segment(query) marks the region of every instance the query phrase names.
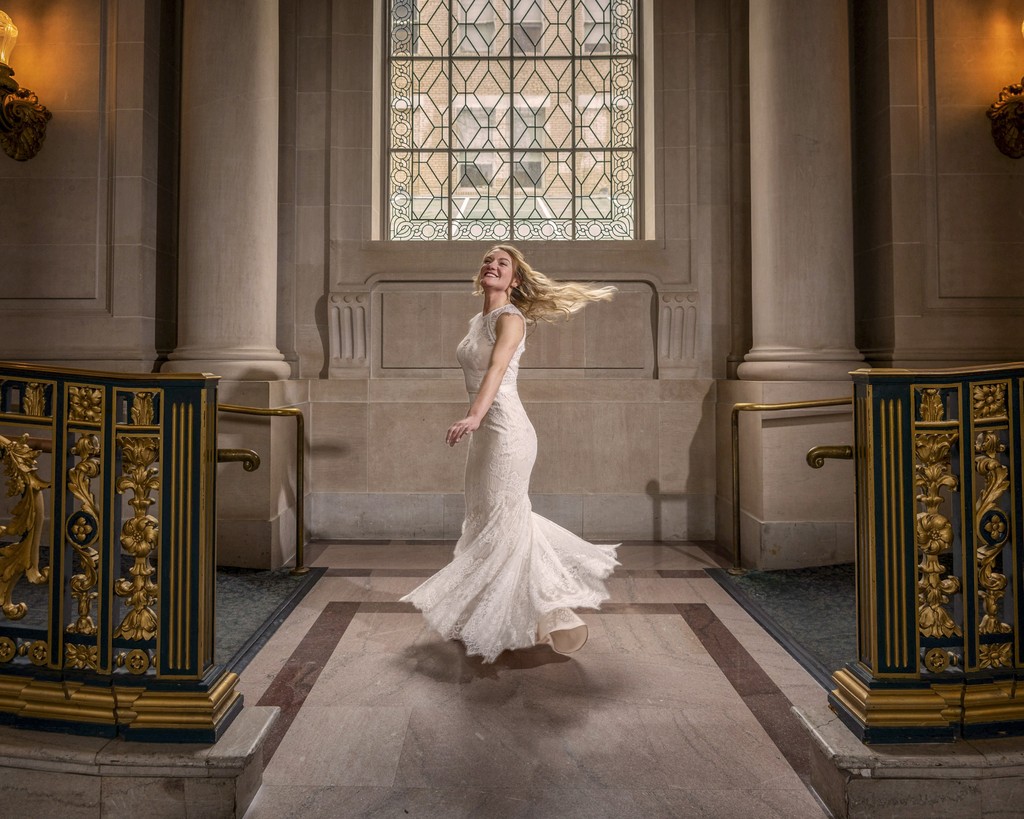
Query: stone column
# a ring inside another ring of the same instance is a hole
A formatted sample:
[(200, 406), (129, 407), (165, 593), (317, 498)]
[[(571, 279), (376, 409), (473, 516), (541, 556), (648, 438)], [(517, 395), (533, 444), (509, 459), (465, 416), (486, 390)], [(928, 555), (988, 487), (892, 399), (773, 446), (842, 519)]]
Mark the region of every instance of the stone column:
[(744, 380), (809, 381), (847, 379), (849, 371), (861, 365), (862, 357), (855, 347), (854, 332), (851, 131), (847, 2), (831, 0), (750, 0), (750, 135), (751, 157), (752, 316), (753, 345), (737, 372)]
[(209, 371), (234, 380), (271, 380), (289, 377), (290, 368), (276, 346), (278, 178), (279, 13), (277, 0), (185, 0), (183, 25), (178, 310), (178, 344), (163, 371)]

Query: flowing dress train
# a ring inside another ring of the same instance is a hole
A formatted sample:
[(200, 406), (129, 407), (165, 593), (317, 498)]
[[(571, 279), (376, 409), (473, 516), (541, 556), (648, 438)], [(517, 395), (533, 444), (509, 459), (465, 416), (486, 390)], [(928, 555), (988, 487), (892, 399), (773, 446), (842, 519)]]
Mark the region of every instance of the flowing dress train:
[[(593, 545), (533, 511), (527, 491), (537, 451), (537, 436), (516, 391), (519, 360), (525, 348), (525, 333), (506, 372), (497, 395), (479, 428), (472, 434), (466, 469), (466, 515), (452, 561), (401, 600), (413, 603), (442, 637), (462, 640), (468, 654), (481, 656), (490, 663), (503, 651), (545, 643), (561, 653), (572, 653), (587, 641), (587, 625), (572, 611), (577, 608), (597, 608), (608, 596), (604, 581), (617, 565), (615, 546)], [(474, 318), (457, 351), (471, 401), (479, 389), (493, 350), (497, 317), (505, 313), (522, 314), (510, 304)]]

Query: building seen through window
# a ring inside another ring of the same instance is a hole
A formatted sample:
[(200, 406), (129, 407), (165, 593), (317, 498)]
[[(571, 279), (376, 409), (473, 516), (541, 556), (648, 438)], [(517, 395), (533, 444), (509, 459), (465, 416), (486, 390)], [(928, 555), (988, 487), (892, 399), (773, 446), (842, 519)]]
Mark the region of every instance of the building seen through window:
[(637, 33), (635, 0), (390, 0), (387, 68), (387, 238), (431, 240), (632, 239), (636, 236), (637, 164)]

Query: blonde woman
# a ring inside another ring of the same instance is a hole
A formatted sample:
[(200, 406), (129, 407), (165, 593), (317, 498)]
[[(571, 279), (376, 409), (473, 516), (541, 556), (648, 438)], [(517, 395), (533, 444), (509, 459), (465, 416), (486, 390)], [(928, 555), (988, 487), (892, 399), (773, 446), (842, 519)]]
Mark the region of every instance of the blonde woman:
[(446, 638), (461, 640), (468, 653), (492, 662), (502, 651), (545, 643), (561, 654), (576, 651), (587, 641), (587, 626), (572, 609), (597, 607), (609, 596), (603, 582), (617, 564), (614, 546), (594, 545), (533, 512), (527, 491), (538, 445), (535, 432), (517, 393), (517, 375), (529, 323), (573, 314), (592, 301), (611, 299), (616, 288), (555, 281), (530, 268), (517, 248), (500, 244), (487, 252), (475, 280), (475, 294), (483, 296), (482, 311), (471, 319), (468, 333), (456, 349), (470, 398), (470, 411), (447, 430), (446, 443), (453, 447), (470, 435), (465, 488), (466, 514), (452, 562), (403, 598), (421, 610), (430, 625)]

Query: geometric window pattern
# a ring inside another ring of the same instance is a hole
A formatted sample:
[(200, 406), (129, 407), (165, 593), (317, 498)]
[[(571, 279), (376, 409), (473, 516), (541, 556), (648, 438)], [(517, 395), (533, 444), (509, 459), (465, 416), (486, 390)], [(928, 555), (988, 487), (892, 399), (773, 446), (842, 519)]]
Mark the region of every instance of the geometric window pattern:
[(512, 240), (633, 239), (636, 233), (637, 137), (637, 29), (635, 0), (389, 0), (388, 43), (387, 168), (388, 238), (398, 240)]

